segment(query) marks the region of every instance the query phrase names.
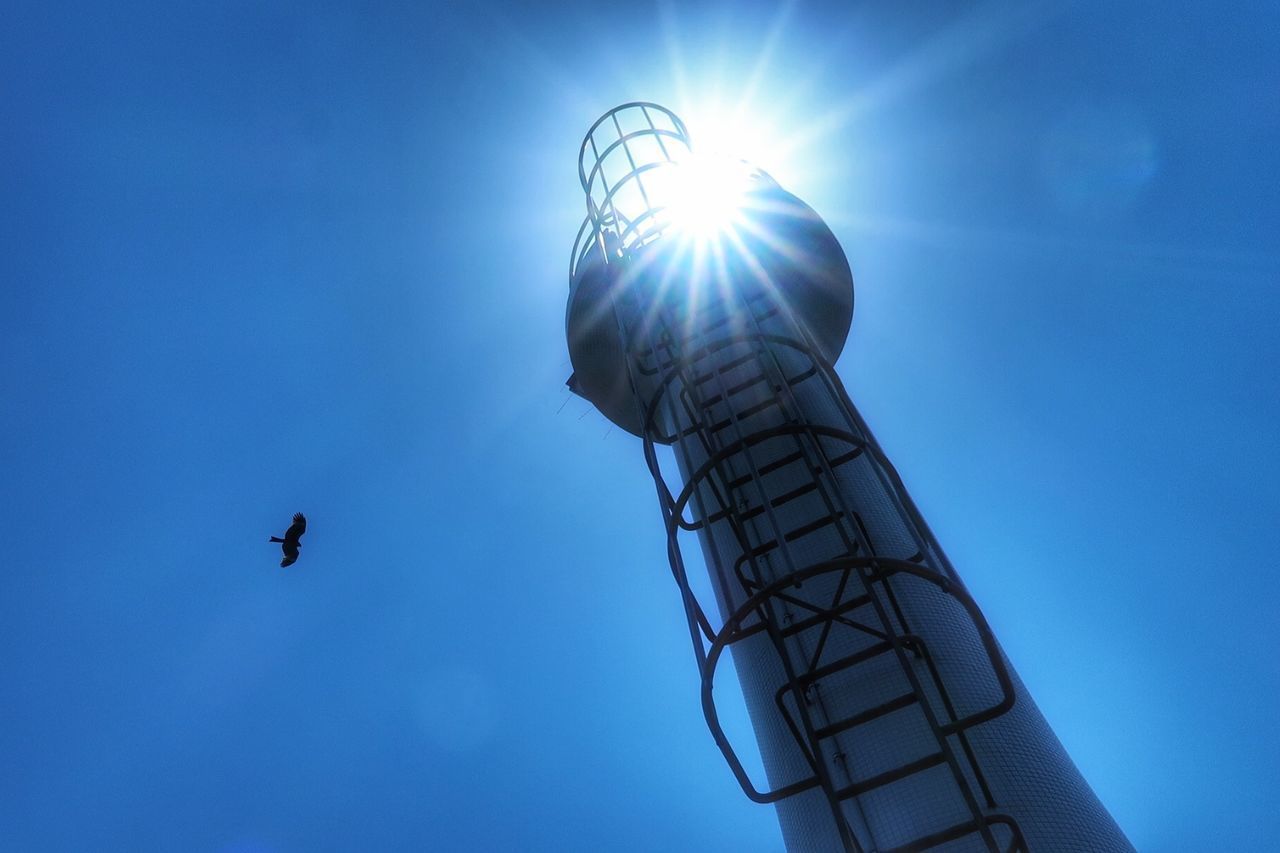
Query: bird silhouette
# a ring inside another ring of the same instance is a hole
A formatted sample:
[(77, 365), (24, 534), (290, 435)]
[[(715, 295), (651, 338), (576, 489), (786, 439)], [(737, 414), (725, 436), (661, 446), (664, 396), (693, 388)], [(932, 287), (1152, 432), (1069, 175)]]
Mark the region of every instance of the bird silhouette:
[(283, 558), (280, 565), (286, 567), (294, 563), (299, 555), (300, 539), (306, 528), (306, 519), (302, 513), (295, 513), (293, 517), (293, 523), (287, 530), (283, 539), (275, 536), (271, 537), (269, 541), (273, 543), (282, 543)]

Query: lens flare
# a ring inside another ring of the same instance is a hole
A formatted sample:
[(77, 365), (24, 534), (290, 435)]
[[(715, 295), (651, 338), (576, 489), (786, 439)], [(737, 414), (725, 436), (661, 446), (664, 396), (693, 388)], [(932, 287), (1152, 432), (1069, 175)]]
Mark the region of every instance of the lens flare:
[(741, 224), (751, 179), (751, 169), (746, 163), (717, 155), (690, 155), (672, 167), (667, 213), (674, 232), (682, 237), (700, 241), (710, 240), (732, 232)]

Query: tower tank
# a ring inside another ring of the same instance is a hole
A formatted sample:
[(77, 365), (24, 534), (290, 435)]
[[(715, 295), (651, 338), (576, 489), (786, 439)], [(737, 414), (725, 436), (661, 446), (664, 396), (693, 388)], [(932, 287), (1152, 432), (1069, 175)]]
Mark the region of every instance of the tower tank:
[[(833, 370), (853, 320), (853, 280), (839, 241), (815, 212), (757, 168), (698, 158), (682, 120), (658, 104), (635, 102), (612, 109), (591, 126), (580, 149), (579, 170), (588, 212), (572, 252), (566, 330), (573, 371), (569, 385), (617, 425), (640, 438), (664, 519), (670, 568), (686, 612), (707, 723), (732, 772), (751, 800), (774, 804), (789, 851), (1127, 851), (1132, 847), (1075, 767), (1013, 670), (988, 626)], [(720, 721), (716, 676), (729, 653), (764, 764), (765, 780), (750, 779)], [(700, 601), (689, 584), (683, 549), (691, 538), (700, 545), (716, 603)], [(716, 194), (732, 196), (712, 229), (692, 221), (682, 207), (705, 211)], [(673, 452), (681, 478), (669, 483), (658, 458)]]

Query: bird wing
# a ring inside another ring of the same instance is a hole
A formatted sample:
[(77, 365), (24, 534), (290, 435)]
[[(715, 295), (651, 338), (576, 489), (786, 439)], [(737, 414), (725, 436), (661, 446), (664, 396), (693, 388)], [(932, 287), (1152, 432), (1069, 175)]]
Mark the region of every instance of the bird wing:
[(292, 543), (297, 543), (301, 535), (305, 532), (306, 526), (306, 521), (305, 516), (301, 513), (295, 513), (292, 524), (285, 533), (285, 540)]
[(298, 552), (295, 550), (290, 553), (286, 553), (280, 564), (281, 567), (287, 567), (293, 564), (296, 560), (298, 556)]

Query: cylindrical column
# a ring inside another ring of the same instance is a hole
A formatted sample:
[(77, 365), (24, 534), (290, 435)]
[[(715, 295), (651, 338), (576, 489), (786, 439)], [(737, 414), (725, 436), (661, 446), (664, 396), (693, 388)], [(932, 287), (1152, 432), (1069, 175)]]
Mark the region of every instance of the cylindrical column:
[[(742, 191), (742, 214), (713, 241), (683, 239), (651, 191), (671, 158), (636, 159), (625, 123), (606, 115), (618, 133), (603, 149), (625, 154), (628, 168), (611, 186), (641, 188), (642, 205), (623, 211), (611, 204), (621, 193), (605, 189), (589, 206), (590, 237), (575, 248), (568, 323), (576, 389), (622, 426), (642, 436), (668, 528), (668, 556), (687, 609), (712, 732), (748, 794), (762, 802), (775, 802), (788, 850), (841, 850), (1129, 850), (1129, 844), (1073, 765), (1011, 669), (987, 626), (831, 369), (852, 318), (852, 283), (840, 245), (815, 213), (757, 172)], [(734, 661), (765, 766), (767, 782), (747, 780), (718, 722), (715, 673), (726, 652)], [(695, 531), (715, 590), (717, 616), (693, 597), (683, 571), (682, 536)], [(667, 484), (655, 462), (658, 444), (672, 444), (684, 482)], [(682, 126), (673, 116), (671, 137), (687, 145)]]

